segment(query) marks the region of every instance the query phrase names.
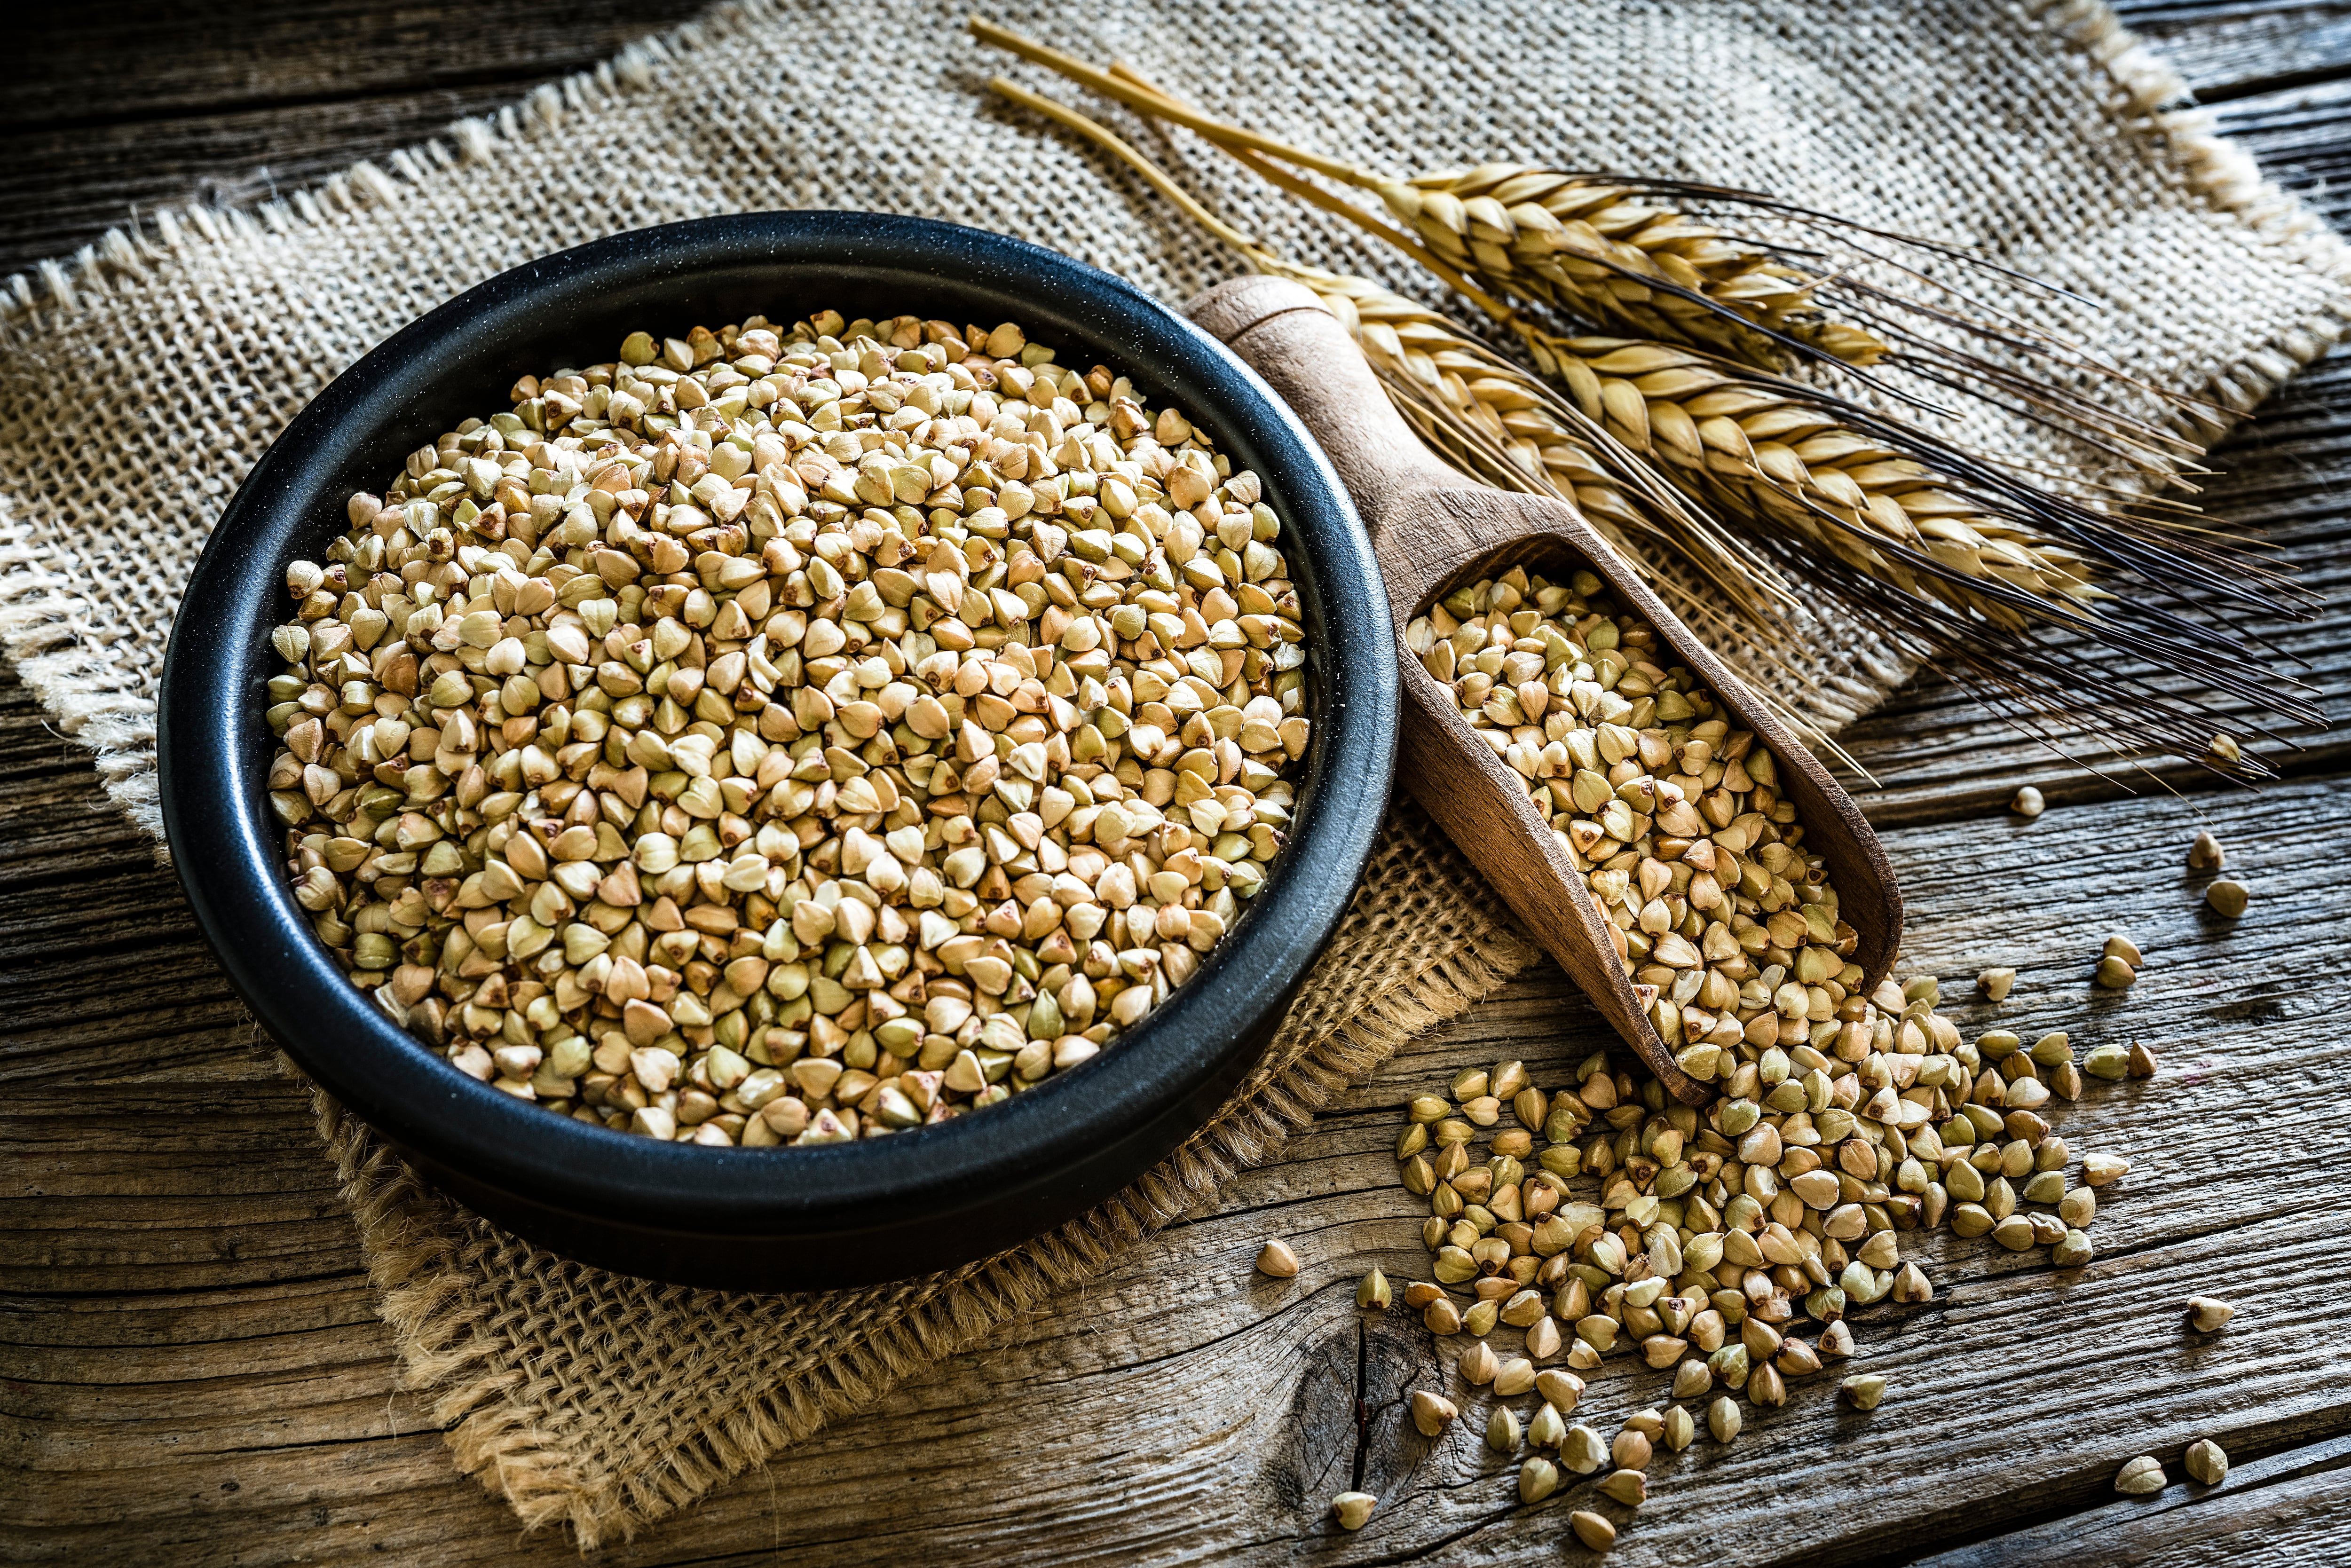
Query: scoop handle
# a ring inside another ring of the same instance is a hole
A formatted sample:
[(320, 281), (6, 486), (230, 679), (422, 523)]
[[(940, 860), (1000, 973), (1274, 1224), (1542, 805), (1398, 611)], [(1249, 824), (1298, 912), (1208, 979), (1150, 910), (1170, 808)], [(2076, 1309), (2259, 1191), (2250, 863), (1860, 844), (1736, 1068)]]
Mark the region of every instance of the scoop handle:
[(1703, 1104), (1712, 1092), (1683, 1071), (1647, 1016), (1654, 989), (1635, 986), (1614, 950), (1601, 910), (1520, 778), (1463, 719), (1451, 697), (1402, 643), (1406, 626), (1448, 582), (1468, 571), (1561, 558), (1578, 562), (1606, 555), (1606, 548), (1571, 507), (1479, 486), (1434, 456), (1396, 411), (1343, 326), (1302, 287), (1280, 278), (1248, 277), (1223, 285), (1192, 303), (1188, 314), (1242, 356), (1301, 416), (1343, 477), (1372, 535), (1398, 635), (1405, 706), (1396, 774), (1520, 921), (1679, 1101)]
[(1253, 275), (1221, 283), (1192, 301), (1186, 312), (1196, 324), (1233, 349), (1275, 390), (1311, 432), (1343, 481), (1378, 546), (1384, 523), (1399, 499), (1427, 488), (1472, 487), (1475, 483), (1436, 457), (1395, 409), (1346, 329), (1305, 287), (1288, 279)]

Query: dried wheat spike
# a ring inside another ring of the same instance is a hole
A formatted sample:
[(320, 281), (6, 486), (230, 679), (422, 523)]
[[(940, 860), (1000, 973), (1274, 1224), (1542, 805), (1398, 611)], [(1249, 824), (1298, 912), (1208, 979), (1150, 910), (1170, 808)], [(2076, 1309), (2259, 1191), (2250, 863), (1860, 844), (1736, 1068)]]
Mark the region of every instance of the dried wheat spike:
[(1916, 446), (1852, 428), (1820, 395), (1799, 384), (1739, 371), (1700, 354), (1661, 343), (1596, 338), (1562, 339), (1521, 326), (1520, 334), (1540, 365), (1565, 385), (1581, 412), (1699, 499), (1725, 512), (1794, 531), (1852, 566), (1907, 593), (1943, 600), (2013, 629), (2027, 619), (2016, 594), (1985, 591), (2001, 585), (2064, 611), (2088, 607), (2099, 597), (2078, 554), (1918, 457)]
[(1434, 449), (1465, 473), (1499, 488), (1552, 496), (1573, 502), (1625, 559), (1671, 599), (1686, 600), (1687, 588), (1657, 576), (1653, 557), (1634, 540), (1659, 547), (1692, 568), (1748, 613), (1750, 635), (1775, 658), (1797, 657), (1802, 648), (1771, 609), (1799, 602), (1783, 572), (1682, 500), (1654, 467), (1536, 374), (1510, 361), (1440, 313), (1365, 278), (1295, 264), (1252, 245), (1243, 253), (1258, 270), (1302, 283), (1347, 328), (1397, 409)]
[(1814, 278), (1749, 241), (1656, 201), (1640, 187), (1530, 165), (1489, 162), (1467, 171), (1398, 181), (1364, 174), (1360, 181), (1448, 266), (1630, 335), (1706, 346), (1750, 363), (1774, 364), (1787, 357), (1775, 340), (1792, 340), (1846, 363), (1869, 366), (1885, 357), (1888, 346), (1872, 331), (1828, 317), (1814, 298)]

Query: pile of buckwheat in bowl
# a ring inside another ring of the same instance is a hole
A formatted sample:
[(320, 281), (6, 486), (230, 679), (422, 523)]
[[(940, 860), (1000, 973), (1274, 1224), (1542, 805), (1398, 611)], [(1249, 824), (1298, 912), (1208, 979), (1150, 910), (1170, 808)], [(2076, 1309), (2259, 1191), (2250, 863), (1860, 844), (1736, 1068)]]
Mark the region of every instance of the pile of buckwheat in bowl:
[(353, 982), (463, 1072), (562, 1114), (654, 1137), (733, 1147), (834, 1142), (947, 1120), (1081, 1063), (1147, 1017), (1237, 920), (1281, 847), (1309, 737), (1301, 611), (1260, 486), (1173, 408), (1152, 413), (1123, 376), (1067, 369), (1019, 330), (824, 313), (781, 331), (762, 319), (664, 341), (632, 333), (612, 362), (517, 382), (510, 412), (468, 421), (413, 455), (385, 496), (352, 495), (348, 534), (286, 573), (296, 617), (277, 629), (267, 722), (282, 742), (268, 780), (298, 900)]

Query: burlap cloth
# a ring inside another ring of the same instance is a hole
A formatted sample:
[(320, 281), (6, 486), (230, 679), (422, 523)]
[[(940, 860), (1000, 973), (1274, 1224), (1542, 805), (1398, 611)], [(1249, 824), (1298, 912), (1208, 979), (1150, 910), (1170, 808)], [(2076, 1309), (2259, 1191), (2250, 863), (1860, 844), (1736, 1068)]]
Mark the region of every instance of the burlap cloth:
[[(865, 206), (956, 219), (1040, 240), (1177, 300), (1236, 267), (1163, 204), (1087, 151), (986, 99), (979, 84), (1008, 63), (968, 43), (959, 7), (895, 0), (803, 11), (760, 0), (723, 9), (428, 145), (251, 212), (164, 212), (0, 291), (0, 645), (64, 727), (89, 747), (123, 809), (154, 831), (153, 683), (184, 573), (249, 462), (316, 390), (392, 329), (470, 284), (535, 256), (630, 226), (749, 207)], [(1510, 0), (1258, 6), (1203, 0), (1104, 0), (1082, 10), (1010, 5), (999, 19), (1090, 58), (1124, 57), (1211, 109), (1304, 144), (1399, 171), (1501, 157), (1668, 173), (1759, 187), (1886, 227), (1969, 241), (2105, 303), (2092, 313), (1979, 278), (1977, 292), (2070, 333), (2137, 374), (2243, 411), (2338, 337), (2350, 310), (2341, 245), (2301, 206), (2267, 186), (2097, 4), (1614, 0), (1560, 9)], [(567, 1519), (584, 1545), (660, 1517), (1102, 1263), (1255, 1159), (1413, 1030), (1458, 1012), (1528, 958), (1528, 948), (1488, 915), (1473, 878), (1416, 812), (1398, 810), (1342, 935), (1244, 1095), (1175, 1159), (1100, 1211), (1028, 1248), (958, 1275), (836, 1295), (750, 1298), (653, 1287), (544, 1255), (423, 1191), (360, 1129), (322, 1105), (322, 1123), (410, 1383), (428, 1396), (459, 1460), (531, 1523)], [(1199, 143), (1168, 141), (1107, 112), (1228, 214), (1300, 258), (1419, 284), (1332, 222), (1270, 194)], [(1881, 649), (1830, 625), (1818, 659), (1778, 694), (1829, 726), (1867, 709), (1907, 673)], [(1969, 436), (2038, 454), (2040, 437), (1980, 415)]]

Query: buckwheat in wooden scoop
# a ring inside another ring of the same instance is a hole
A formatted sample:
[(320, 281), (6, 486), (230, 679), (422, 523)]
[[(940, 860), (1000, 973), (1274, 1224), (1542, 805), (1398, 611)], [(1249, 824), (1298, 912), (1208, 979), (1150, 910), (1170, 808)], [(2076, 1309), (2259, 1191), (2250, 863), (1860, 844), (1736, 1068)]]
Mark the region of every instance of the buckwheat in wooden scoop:
[(1653, 628), (1619, 608), (1595, 575), (1583, 570), (1560, 582), (1517, 569), (1452, 591), (1407, 627), (1405, 643), (1435, 678), (1448, 685), (1461, 716), (1518, 776), (1590, 888), (1616, 955), (1637, 982), (1656, 988), (1652, 1019), (1683, 1071), (1702, 1082), (1719, 1082), (1738, 1063), (1738, 1049), (1805, 1041), (1820, 1024), (1846, 1021), (1840, 1009), (1865, 977), (1850, 958), (1858, 943), (1821, 858), (1806, 847), (1793, 802), (1780, 795), (1777, 758), (1662, 645)]

